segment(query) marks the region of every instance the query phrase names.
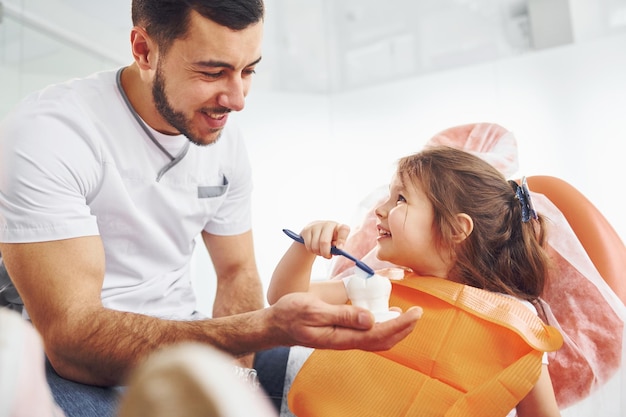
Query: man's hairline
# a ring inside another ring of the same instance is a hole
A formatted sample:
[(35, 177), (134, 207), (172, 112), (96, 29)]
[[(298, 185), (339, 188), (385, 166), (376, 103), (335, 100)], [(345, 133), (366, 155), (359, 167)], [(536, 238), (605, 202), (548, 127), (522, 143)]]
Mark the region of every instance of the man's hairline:
[[(159, 55), (166, 56), (170, 49), (173, 44), (178, 40), (184, 40), (189, 34), (191, 26), (190, 22), (191, 20), (191, 13), (196, 13), (202, 18), (210, 21), (214, 23), (219, 26), (226, 28), (232, 31), (237, 32), (243, 31), (256, 24), (264, 22), (264, 12), (259, 19), (255, 21), (250, 23), (244, 27), (240, 29), (234, 29), (219, 23), (209, 17), (203, 15), (197, 11), (192, 8), (190, 8), (185, 18), (187, 23), (185, 31), (175, 38), (169, 40), (165, 45), (157, 41), (156, 42), (157, 46), (159, 49)], [(149, 34), (146, 29), (144, 25), (136, 25), (142, 27), (151, 38), (156, 40), (153, 35)], [(250, 64), (247, 66), (253, 65), (257, 63), (262, 59), (259, 57), (254, 64)]]

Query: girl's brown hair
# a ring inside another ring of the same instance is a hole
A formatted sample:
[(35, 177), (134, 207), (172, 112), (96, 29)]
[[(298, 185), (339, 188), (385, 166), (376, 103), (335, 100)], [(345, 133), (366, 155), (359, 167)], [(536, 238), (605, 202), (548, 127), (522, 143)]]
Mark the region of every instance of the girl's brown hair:
[[(513, 186), (497, 169), (477, 156), (462, 150), (442, 146), (428, 148), (419, 153), (402, 158), (398, 164), (398, 174), (406, 185), (417, 183), (433, 205), (435, 214), (433, 227), (439, 248), (452, 254), (453, 265), (448, 272), (449, 279), (486, 290), (508, 294), (531, 301), (536, 301), (543, 290), (549, 267), (549, 257), (543, 248), (545, 243), (545, 219), (541, 215), (526, 222), (522, 222), (522, 208)], [(460, 213), (465, 213), (472, 218), (474, 225), (472, 233), (460, 243), (453, 238), (460, 233), (455, 216)]]

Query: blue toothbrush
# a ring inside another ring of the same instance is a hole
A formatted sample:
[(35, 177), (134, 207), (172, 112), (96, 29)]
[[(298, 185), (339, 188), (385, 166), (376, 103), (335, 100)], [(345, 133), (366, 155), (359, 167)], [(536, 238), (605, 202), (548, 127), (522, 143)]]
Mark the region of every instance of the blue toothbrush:
[[(345, 257), (355, 262), (356, 266), (360, 269), (368, 274), (367, 279), (375, 274), (375, 272), (372, 268), (352, 255), (340, 249), (335, 246), (331, 246), (331, 254), (336, 255), (340, 255)], [(283, 229), (283, 232), (288, 236), (294, 240), (300, 243), (304, 244), (304, 239), (298, 234), (288, 229)]]

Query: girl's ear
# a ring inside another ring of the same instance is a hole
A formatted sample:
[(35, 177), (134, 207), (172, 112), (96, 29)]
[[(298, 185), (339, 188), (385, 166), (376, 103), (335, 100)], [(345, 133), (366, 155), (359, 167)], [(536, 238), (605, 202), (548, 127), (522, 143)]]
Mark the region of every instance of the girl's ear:
[(473, 229), (473, 221), (471, 217), (465, 213), (457, 213), (456, 218), (459, 232), (453, 236), (454, 243), (460, 243), (465, 239), (472, 233)]

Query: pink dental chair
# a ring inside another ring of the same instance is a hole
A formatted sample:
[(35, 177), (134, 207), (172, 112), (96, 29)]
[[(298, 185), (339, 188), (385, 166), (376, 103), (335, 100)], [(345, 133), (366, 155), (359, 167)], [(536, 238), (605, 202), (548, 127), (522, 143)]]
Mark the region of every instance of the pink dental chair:
[(550, 176), (532, 176), (527, 178), (530, 189), (537, 193), (544, 194), (562, 212), (596, 268), (604, 280), (624, 304), (626, 304), (626, 247), (616, 232), (599, 210), (577, 189), (562, 179)]

